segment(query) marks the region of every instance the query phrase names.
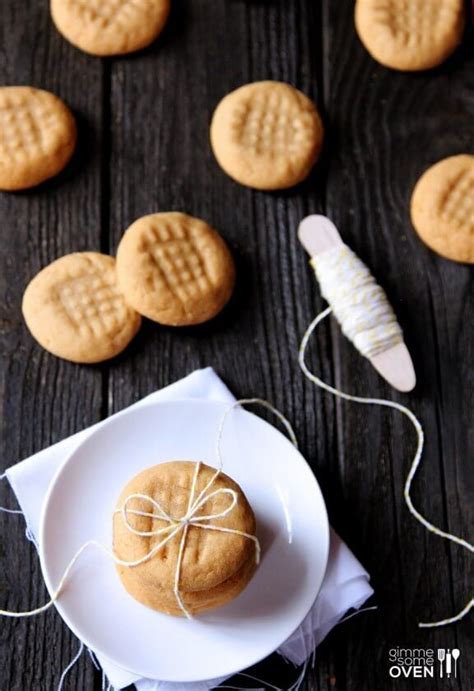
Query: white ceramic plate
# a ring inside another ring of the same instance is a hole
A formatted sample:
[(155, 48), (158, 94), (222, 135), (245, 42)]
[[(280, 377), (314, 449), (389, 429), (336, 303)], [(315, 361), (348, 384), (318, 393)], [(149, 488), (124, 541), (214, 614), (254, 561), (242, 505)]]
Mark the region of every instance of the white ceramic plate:
[[(110, 558), (95, 547), (90, 547), (77, 562), (56, 605), (65, 622), (87, 645), (121, 667), (145, 677), (180, 682), (198, 681), (231, 674), (254, 664), (271, 653), (290, 636), (302, 621), (317, 596), (326, 568), (329, 539), (327, 514), (319, 487), (305, 459), (281, 433), (258, 417), (239, 408), (228, 416), (222, 440), (224, 470), (241, 485), (255, 511), (262, 550), (262, 561), (251, 583), (239, 597), (227, 605), (190, 621), (157, 613), (132, 599), (123, 588)], [(191, 400), (147, 404), (111, 419), (84, 441), (65, 462), (52, 483), (43, 514), (40, 535), (40, 554), (45, 581), (50, 592), (54, 590), (71, 558), (87, 540), (96, 539), (110, 548), (112, 543), (111, 517), (120, 492), (129, 479), (145, 468), (169, 460), (201, 460), (214, 467), (216, 435), (226, 404)]]

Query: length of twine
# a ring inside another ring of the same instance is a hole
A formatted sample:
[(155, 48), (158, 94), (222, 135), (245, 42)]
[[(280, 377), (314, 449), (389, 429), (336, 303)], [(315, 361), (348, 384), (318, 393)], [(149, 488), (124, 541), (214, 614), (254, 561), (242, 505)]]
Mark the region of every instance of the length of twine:
[[(257, 564), (260, 559), (260, 545), (257, 537), (244, 532), (221, 526), (209, 525), (207, 521), (224, 517), (233, 510), (238, 500), (237, 493), (229, 488), (222, 488), (206, 494), (222, 471), (223, 461), (221, 445), (224, 428), (229, 413), (236, 407), (251, 404), (259, 404), (272, 412), (284, 425), (293, 444), (297, 445), (295, 433), (290, 423), (284, 415), (268, 402), (257, 398), (250, 398), (236, 401), (227, 407), (222, 416), (217, 433), (216, 444), (217, 469), (203, 489), (195, 499), (200, 462), (195, 465), (187, 512), (183, 517), (177, 518), (170, 516), (157, 501), (146, 495), (134, 494), (127, 497), (121, 509), (117, 509), (114, 513), (121, 513), (126, 526), (132, 533), (143, 536), (167, 535), (143, 557), (131, 562), (120, 559), (104, 545), (96, 540), (90, 540), (83, 544), (71, 559), (49, 601), (40, 607), (22, 612), (15, 612), (7, 610), (0, 610), (0, 615), (12, 618), (23, 618), (35, 616), (48, 610), (57, 601), (72, 570), (84, 551), (93, 546), (101, 550), (117, 564), (129, 567), (136, 566), (149, 560), (168, 542), (182, 531), (179, 547), (174, 582), (174, 594), (182, 611), (188, 618), (192, 618), (191, 613), (186, 609), (179, 590), (180, 575), (187, 534), (191, 525), (202, 529), (237, 534), (252, 540), (255, 545)], [(128, 513), (166, 521), (169, 525), (155, 531), (139, 531), (132, 526), (128, 518)], [(197, 517), (197, 514), (207, 501), (219, 494), (226, 494), (232, 497), (231, 504), (221, 512)], [(128, 503), (135, 498), (148, 501), (152, 504), (157, 513), (152, 513), (129, 508)], [(22, 514), (21, 511), (0, 508), (1, 512)], [(0, 476), (0, 480), (7, 476)]]
[[(404, 498), (409, 511), (426, 529), (442, 538), (449, 540), (467, 549), (474, 553), (474, 545), (461, 538), (440, 529), (423, 516), (415, 507), (411, 498), (411, 487), (416, 473), (420, 464), (424, 443), (424, 434), (421, 424), (412, 411), (405, 406), (390, 400), (350, 395), (326, 383), (309, 370), (305, 360), (308, 343), (318, 324), (332, 312), (332, 307), (328, 307), (323, 311), (311, 322), (306, 331), (301, 342), (298, 359), (300, 367), (306, 377), (313, 383), (320, 388), (339, 398), (357, 403), (387, 407), (397, 410), (407, 417), (415, 428), (417, 439), (417, 447), (404, 487)], [(459, 613), (452, 617), (429, 623), (421, 622), (417, 625), (421, 628), (439, 627), (459, 621), (474, 607), (474, 597), (466, 605)]]

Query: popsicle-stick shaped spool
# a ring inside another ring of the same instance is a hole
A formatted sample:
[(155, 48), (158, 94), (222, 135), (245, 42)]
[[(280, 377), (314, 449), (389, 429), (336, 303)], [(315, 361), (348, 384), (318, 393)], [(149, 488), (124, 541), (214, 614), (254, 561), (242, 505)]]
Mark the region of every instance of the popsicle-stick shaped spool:
[[(378, 373), (390, 384), (399, 391), (406, 392), (412, 390), (416, 383), (416, 378), (412, 360), (407, 348), (401, 336), (400, 342), (389, 346), (381, 351), (367, 356), (369, 360)], [(327, 217), (320, 215), (312, 215), (305, 218), (300, 224), (298, 233), (300, 241), (305, 249), (312, 258), (317, 257), (344, 244), (336, 227)]]

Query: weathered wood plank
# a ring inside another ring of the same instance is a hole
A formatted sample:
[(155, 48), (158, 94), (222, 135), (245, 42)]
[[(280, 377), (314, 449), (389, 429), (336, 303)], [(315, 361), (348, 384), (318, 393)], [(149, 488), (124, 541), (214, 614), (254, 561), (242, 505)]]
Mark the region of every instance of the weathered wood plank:
[[(221, 316), (209, 324), (189, 329), (170, 329), (147, 323), (141, 336), (125, 358), (111, 365), (109, 393), (114, 411), (143, 395), (176, 379), (201, 366), (212, 365), (237, 395), (257, 395), (271, 400), (293, 419), (306, 450), (317, 468), (323, 467), (329, 443), (335, 434), (333, 401), (323, 399), (301, 378), (296, 365), (296, 346), (316, 301), (307, 269), (307, 262), (296, 240), (296, 227), (302, 215), (322, 209), (323, 185), (317, 173), (302, 188), (282, 194), (264, 194), (243, 188), (230, 180), (215, 164), (208, 142), (208, 127), (214, 107), (227, 92), (248, 81), (270, 78), (288, 80), (315, 98), (319, 96), (314, 74), (317, 59), (312, 36), (320, 31), (313, 3), (302, 2), (212, 3), (202, 0), (177, 4), (169, 31), (148, 52), (112, 65), (112, 144), (110, 220), (112, 244), (115, 248), (125, 228), (138, 216), (158, 210), (182, 210), (210, 221), (230, 244), (238, 264), (238, 284), (234, 300)], [(291, 683), (296, 673), (273, 660), (256, 670), (260, 677)], [(324, 336), (318, 339), (326, 356), (329, 340)], [(329, 376), (331, 369), (330, 358), (325, 359), (324, 372)]]
[[(418, 75), (399, 74), (377, 65), (362, 48), (353, 28), (352, 2), (325, 3), (325, 94), (331, 134), (329, 172), (327, 184), (327, 210), (350, 245), (367, 261), (393, 301), (414, 358), (419, 383), (413, 395), (395, 395), (336, 331), (331, 329), (337, 354), (335, 376), (338, 386), (362, 395), (387, 396), (413, 407), (427, 431), (424, 462), (412, 492), (417, 507), (437, 524), (467, 538), (473, 525), (472, 478), (468, 482), (469, 433), (468, 410), (472, 409), (472, 367), (472, 328), (466, 316), (472, 308), (469, 268), (439, 258), (421, 244), (411, 227), (408, 208), (412, 187), (424, 169), (443, 156), (472, 150), (474, 120), (472, 116), (473, 54), (467, 45), (438, 70)], [(390, 646), (459, 648), (466, 653), (472, 643), (468, 633), (471, 623), (436, 631), (417, 629), (416, 621), (440, 619), (460, 610), (471, 596), (472, 572), (468, 567), (468, 555), (424, 531), (409, 515), (401, 493), (414, 449), (414, 433), (410, 425), (396, 413), (341, 404), (337, 406), (340, 426), (339, 447), (332, 452), (342, 481), (344, 502), (334, 502), (334, 521), (343, 536), (352, 544), (373, 576), (381, 612), (347, 624), (348, 637), (335, 633), (335, 648), (345, 647), (346, 655), (337, 666), (336, 675), (346, 689), (389, 687), (387, 654)], [(461, 679), (468, 688), (474, 669), (465, 654)], [(430, 688), (443, 688), (443, 682), (435, 682)]]
[[(101, 370), (97, 368), (78, 366), (58, 360), (41, 350), (27, 333), (20, 311), (23, 290), (30, 278), (45, 264), (70, 251), (101, 248), (101, 172), (100, 141), (102, 129), (102, 67), (100, 62), (86, 57), (67, 44), (52, 27), (46, 3), (26, 1), (21, 3), (8, 1), (0, 3), (0, 84), (5, 85), (25, 84), (49, 89), (65, 100), (75, 112), (79, 126), (78, 153), (64, 174), (35, 190), (17, 194), (0, 193), (0, 215), (2, 220), (0, 266), (0, 352), (2, 468), (98, 420), (102, 410)], [(0, 627), (1, 688), (22, 691), (56, 689), (61, 670), (75, 654), (78, 644), (55, 612), (29, 620), (2, 620)], [(17, 610), (27, 609), (47, 599), (35, 550), (25, 539), (22, 519), (0, 514), (1, 556), (1, 605)], [(90, 661), (84, 659), (71, 674), (69, 688), (92, 688), (94, 675)], [(6, 482), (1, 482), (0, 505), (11, 505), (15, 503)]]
[[(395, 415), (338, 405), (303, 382), (295, 366), (296, 345), (308, 318), (321, 303), (294, 237), (297, 222), (306, 212), (326, 208), (385, 285), (396, 306), (418, 363), (420, 381), (432, 381), (426, 349), (432, 347), (431, 361), (439, 361), (442, 344), (425, 343), (427, 333), (438, 329), (438, 314), (428, 311), (419, 319), (420, 300), (429, 306), (434, 290), (424, 288), (419, 275), (456, 272), (451, 291), (462, 296), (466, 270), (435, 259), (408, 233), (406, 208), (409, 192), (407, 166), (424, 165), (419, 156), (410, 156), (422, 130), (429, 142), (436, 136), (449, 151), (449, 138), (441, 138), (454, 111), (453, 103), (434, 98), (443, 82), (456, 79), (458, 98), (468, 98), (468, 67), (448, 65), (445, 70), (413, 79), (378, 68), (362, 50), (354, 34), (351, 5), (324, 4), (322, 15), (309, 3), (237, 3), (220, 7), (200, 2), (175, 15), (174, 26), (160, 46), (131, 63), (116, 63), (112, 70), (112, 113), (117, 112), (111, 167), (118, 186), (111, 196), (111, 227), (116, 245), (124, 228), (137, 216), (158, 209), (183, 209), (211, 220), (230, 242), (239, 260), (241, 281), (236, 299), (225, 315), (208, 326), (178, 332), (149, 324), (137, 354), (147, 362), (145, 378), (130, 359), (111, 372), (110, 391), (115, 408), (201, 365), (212, 363), (239, 395), (250, 392), (270, 398), (295, 419), (304, 447), (325, 489), (333, 521), (366, 562), (374, 576), (383, 613), (345, 625), (336, 635), (339, 646), (322, 648), (318, 671), (309, 674), (309, 686), (321, 688), (340, 681), (350, 687), (372, 686), (386, 677), (386, 648), (393, 644), (419, 644), (416, 616), (434, 602), (451, 612), (454, 606), (453, 588), (466, 591), (467, 577), (454, 582), (445, 546), (425, 535), (406, 513), (400, 496), (413, 445), (407, 425)], [(329, 126), (326, 160), (308, 183), (286, 194), (265, 195), (238, 187), (217, 170), (207, 143), (207, 128), (214, 105), (223, 94), (241, 83), (262, 78), (286, 79), (313, 96), (318, 95)], [(318, 348), (315, 363), (324, 375), (363, 393), (393, 395), (343, 339), (334, 324), (316, 337)], [(452, 374), (447, 370), (436, 374), (435, 384), (411, 397), (433, 441), (426, 454), (427, 472), (420, 485), (426, 494), (424, 509), (432, 516), (444, 515), (439, 435), (444, 426), (431, 400), (439, 395), (441, 383), (456, 396), (463, 373), (454, 388), (449, 382)], [(421, 82), (432, 135), (426, 134), (426, 118), (416, 120), (413, 111)], [(453, 646), (460, 640), (445, 632), (424, 634), (427, 644)], [(220, 27), (226, 42), (203, 40), (210, 21)], [(398, 137), (411, 139), (399, 160)], [(462, 146), (463, 128), (455, 128), (452, 141)], [(467, 440), (460, 423), (455, 434), (465, 447)], [(439, 566), (427, 573), (423, 562), (429, 558)], [(156, 118), (156, 127), (138, 128), (152, 117)], [(143, 180), (155, 181), (153, 193)], [(433, 157), (444, 155), (439, 143)], [(435, 295), (441, 301), (443, 294), (438, 284)], [(327, 191), (322, 180), (328, 167)], [(128, 171), (138, 164), (136, 178)], [(367, 649), (374, 663), (367, 666)]]

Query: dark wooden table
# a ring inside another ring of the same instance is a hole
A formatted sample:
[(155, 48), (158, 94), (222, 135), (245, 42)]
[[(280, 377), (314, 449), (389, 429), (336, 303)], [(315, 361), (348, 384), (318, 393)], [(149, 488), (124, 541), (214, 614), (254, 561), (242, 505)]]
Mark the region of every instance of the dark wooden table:
[[(402, 487), (415, 448), (413, 429), (399, 414), (337, 402), (308, 383), (297, 368), (296, 351), (306, 323), (324, 306), (295, 233), (300, 219), (310, 212), (323, 212), (333, 218), (346, 240), (371, 267), (393, 301), (415, 363), (419, 383), (413, 394), (399, 395), (389, 388), (343, 337), (335, 323), (324, 323), (315, 339), (311, 364), (326, 380), (361, 395), (386, 396), (409, 404), (422, 420), (427, 434), (426, 453), (413, 492), (416, 505), (439, 526), (473, 539), (473, 475), (469, 455), (469, 426), (472, 433), (472, 294), (469, 268), (439, 258), (422, 245), (411, 228), (407, 206), (414, 183), (425, 168), (446, 155), (474, 151), (474, 55), (471, 30), (457, 54), (438, 70), (414, 75), (391, 72), (375, 63), (363, 49), (353, 29), (353, 0), (173, 0), (173, 14), (164, 35), (148, 50), (129, 57), (106, 60), (85, 56), (62, 39), (52, 26), (46, 0), (0, 0), (0, 83), (27, 84), (52, 90), (71, 106), (79, 121), (79, 149), (73, 164), (57, 179), (29, 193), (0, 195), (0, 352), (2, 468), (101, 419), (199, 367), (211, 364), (238, 396), (256, 395), (270, 400), (292, 419), (303, 448), (323, 488), (332, 523), (371, 573), (379, 609), (338, 626), (318, 650), (315, 668), (307, 673), (306, 689), (471, 689), (474, 679), (473, 614), (459, 625), (437, 630), (419, 630), (416, 621), (440, 618), (458, 611), (472, 595), (473, 571), (469, 554), (424, 531), (410, 516), (403, 502)], [(34, 344), (21, 318), (20, 305), (24, 286), (41, 267), (67, 252), (86, 250), (114, 252), (125, 227), (142, 214), (175, 208), (209, 220), (229, 242), (237, 261), (239, 279), (235, 299), (222, 315), (204, 327), (175, 330), (147, 323), (132, 346), (116, 360), (96, 367), (78, 366), (52, 357)], [(211, 111), (224, 94), (243, 83), (261, 79), (287, 80), (317, 100), (328, 130), (323, 158), (307, 182), (289, 192), (268, 194), (235, 185), (216, 165), (207, 142)], [(0, 622), (0, 689), (23, 691), (53, 690), (79, 644), (54, 611), (31, 620)], [(24, 538), (22, 519), (0, 515), (0, 606), (23, 609), (46, 599), (36, 552)], [(460, 648), (459, 681), (391, 681), (388, 674), (388, 649), (395, 646)], [(85, 654), (68, 678), (66, 689), (100, 689), (100, 677)], [(297, 675), (275, 656), (257, 667), (257, 674), (286, 689)], [(15, 503), (5, 482), (1, 484), (1, 504)]]

